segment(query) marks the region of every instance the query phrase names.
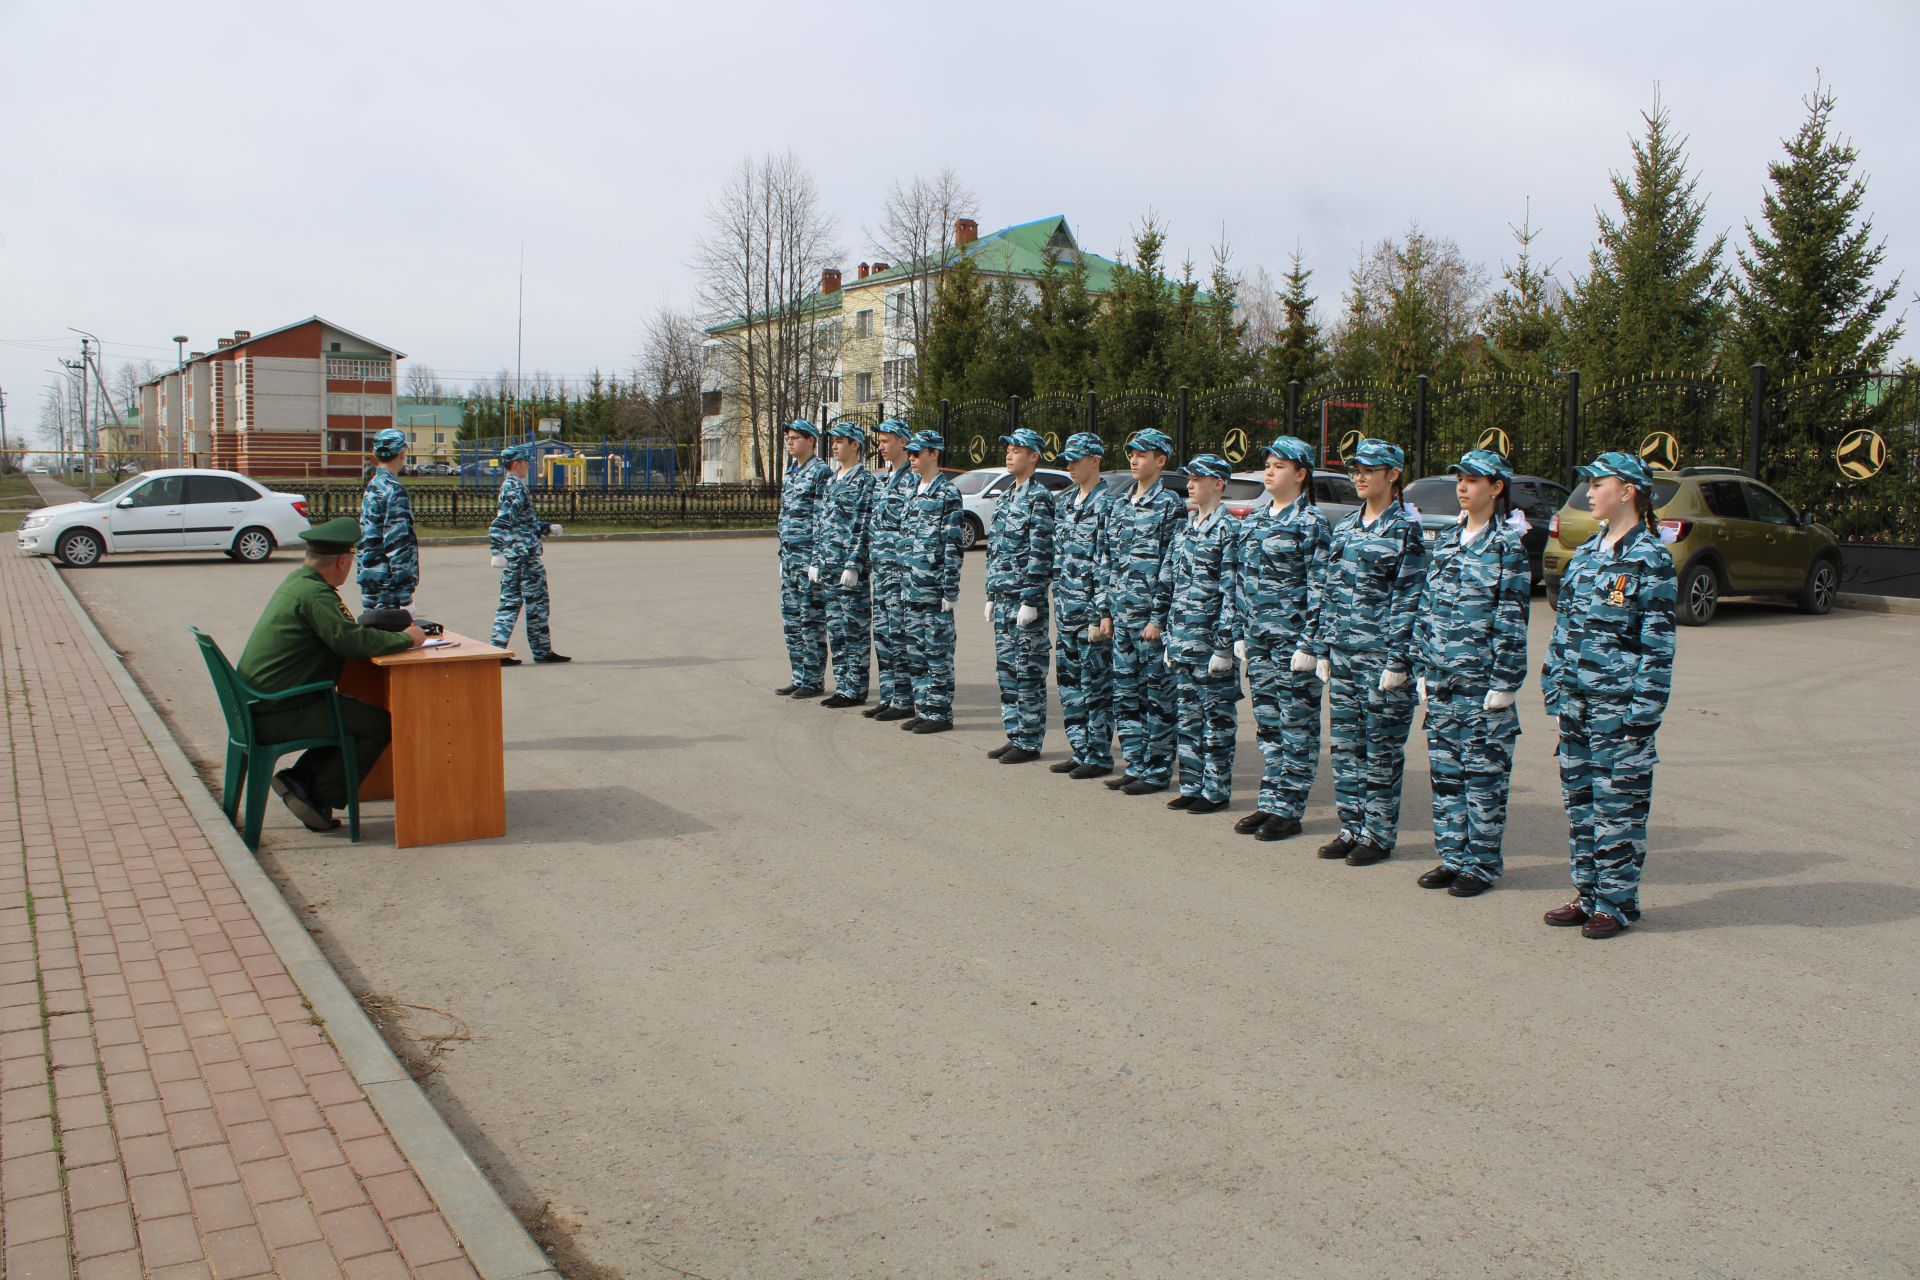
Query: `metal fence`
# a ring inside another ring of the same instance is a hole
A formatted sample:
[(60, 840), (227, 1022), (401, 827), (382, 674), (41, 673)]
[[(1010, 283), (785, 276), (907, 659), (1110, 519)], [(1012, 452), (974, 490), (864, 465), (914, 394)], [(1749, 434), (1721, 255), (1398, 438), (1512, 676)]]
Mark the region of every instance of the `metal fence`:
[[(536, 490), (530, 495), (537, 514), (544, 520), (566, 524), (712, 528), (771, 527), (777, 520), (780, 490), (773, 485), (737, 484), (657, 488)], [(485, 527), (498, 509), (494, 491), (451, 485), (408, 488), (416, 524), (431, 527)], [(298, 486), (315, 523), (343, 515), (358, 517), (363, 488), (357, 485)]]

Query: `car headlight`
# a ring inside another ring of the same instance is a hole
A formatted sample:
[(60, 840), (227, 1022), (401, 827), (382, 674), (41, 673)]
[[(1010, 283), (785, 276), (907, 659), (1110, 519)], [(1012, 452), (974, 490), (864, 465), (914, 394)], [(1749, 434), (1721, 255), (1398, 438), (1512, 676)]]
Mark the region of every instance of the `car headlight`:
[(34, 530), (45, 527), (48, 522), (47, 517), (35, 515), (29, 515), (23, 521), (20, 527), (22, 531)]

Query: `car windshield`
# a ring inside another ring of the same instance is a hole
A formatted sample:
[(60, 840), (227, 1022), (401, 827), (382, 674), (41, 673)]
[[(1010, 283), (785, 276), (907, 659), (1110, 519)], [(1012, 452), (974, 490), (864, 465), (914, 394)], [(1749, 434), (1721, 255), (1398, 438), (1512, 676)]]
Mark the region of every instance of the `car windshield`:
[(143, 472), (135, 475), (95, 497), (90, 501), (109, 505), (116, 502), (149, 478), (148, 474)]
[[(1676, 495), (1679, 487), (1678, 482), (1655, 480), (1653, 496), (1655, 510), (1662, 508)], [(1566, 500), (1566, 506), (1574, 510), (1590, 511), (1589, 482), (1580, 481)]]
[(1403, 499), (1416, 507), (1423, 515), (1454, 516), (1459, 514), (1456, 483), (1452, 478), (1426, 477), (1406, 486), (1403, 492)]
[(980, 471), (965, 472), (955, 480), (955, 487), (963, 495), (971, 495), (979, 493), (1000, 476), (1002, 472), (990, 470)]
[(1223, 501), (1241, 503), (1257, 499), (1264, 491), (1263, 483), (1255, 480), (1234, 478), (1227, 481), (1223, 493)]

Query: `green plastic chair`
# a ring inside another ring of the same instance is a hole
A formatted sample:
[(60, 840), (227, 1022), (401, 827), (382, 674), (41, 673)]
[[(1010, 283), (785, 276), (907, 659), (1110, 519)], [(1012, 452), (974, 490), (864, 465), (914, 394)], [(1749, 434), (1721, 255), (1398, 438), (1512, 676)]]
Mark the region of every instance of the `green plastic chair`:
[[(228, 821), (237, 821), (242, 793), (246, 799), (243, 838), (249, 850), (257, 851), (275, 764), (285, 755), (314, 748), (337, 747), (342, 753), (348, 790), (347, 804), (349, 837), (355, 843), (359, 840), (358, 765), (354, 742), (344, 729), (337, 690), (331, 682), (316, 682), (272, 693), (256, 690), (239, 676), (212, 638), (195, 627), (188, 628), (199, 646), (225, 714), (229, 734), (222, 802)], [(277, 742), (261, 742), (255, 733), (254, 718), (256, 711), (287, 700), (319, 693), (325, 695), (332, 735)]]

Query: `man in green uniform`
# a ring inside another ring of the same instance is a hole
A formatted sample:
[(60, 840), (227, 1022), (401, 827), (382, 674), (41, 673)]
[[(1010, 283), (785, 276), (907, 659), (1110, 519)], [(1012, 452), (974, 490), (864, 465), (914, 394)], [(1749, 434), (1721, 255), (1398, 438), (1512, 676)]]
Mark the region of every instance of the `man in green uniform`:
[[(268, 694), (319, 681), (336, 682), (346, 661), (399, 652), (425, 643), (421, 628), (410, 624), (403, 633), (358, 625), (337, 591), (355, 569), (354, 549), (362, 533), (357, 520), (343, 516), (306, 530), (304, 563), (286, 577), (270, 599), (241, 656), (237, 673), (250, 685)], [(326, 831), (339, 827), (330, 810), (346, 805), (347, 787), (342, 753), (336, 748), (315, 748), (275, 776), (272, 788), (309, 830)], [(324, 699), (316, 695), (287, 704), (271, 704), (257, 716), (256, 728), (263, 740), (281, 741), (325, 735), (332, 731)], [(387, 710), (345, 696), (338, 698), (345, 731), (354, 739), (361, 782), (368, 776), (392, 736)]]

